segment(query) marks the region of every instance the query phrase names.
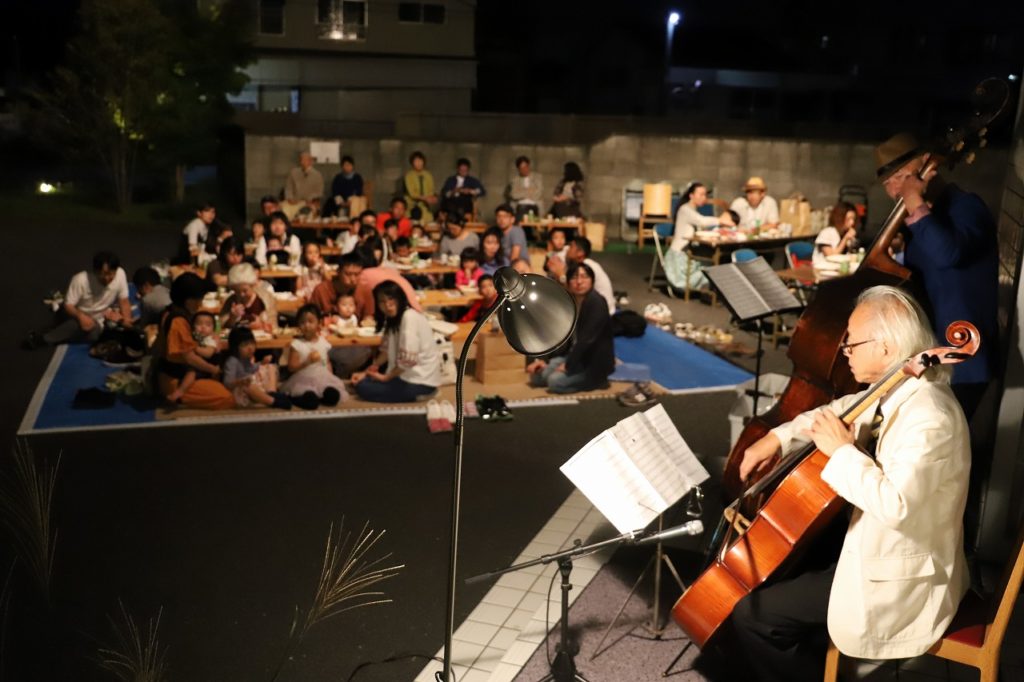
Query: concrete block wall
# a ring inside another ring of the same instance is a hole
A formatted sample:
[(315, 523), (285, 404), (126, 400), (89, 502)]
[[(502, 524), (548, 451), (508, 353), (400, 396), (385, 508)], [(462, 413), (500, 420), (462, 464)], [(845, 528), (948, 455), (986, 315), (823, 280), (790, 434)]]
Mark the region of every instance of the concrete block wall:
[[(363, 178), (374, 182), (373, 208), (383, 210), (408, 168), (408, 155), (416, 149), (424, 153), (438, 189), (453, 169), (455, 159), (464, 156), (472, 160), (472, 173), (480, 178), (489, 192), (480, 204), (482, 217), (489, 221), (514, 170), (513, 160), (521, 154), (531, 158), (534, 170), (542, 174), (545, 194), (551, 197), (565, 162), (576, 161), (584, 171), (587, 187), (584, 209), (589, 218), (607, 224), (609, 237), (620, 236), (623, 188), (641, 188), (645, 182), (667, 181), (680, 188), (697, 179), (714, 189), (717, 197), (730, 201), (741, 193), (743, 182), (751, 175), (764, 176), (772, 196), (781, 199), (799, 191), (817, 208), (829, 206), (837, 199), (840, 186), (848, 184), (865, 186), (869, 193), (870, 224), (881, 224), (892, 204), (874, 179), (873, 145), (858, 143), (692, 136), (647, 136), (614, 134), (592, 144), (564, 145), (493, 144), (479, 141), (452, 142), (421, 139), (343, 139), (342, 154), (352, 154)], [(249, 216), (255, 214), (260, 196), (279, 193), (300, 149), (307, 149), (311, 138), (249, 135), (246, 139), (246, 192)], [(949, 177), (971, 190), (979, 193), (995, 213), (1001, 204), (1007, 151), (985, 150), (974, 166), (957, 168)], [(318, 165), (328, 187), (338, 165)]]

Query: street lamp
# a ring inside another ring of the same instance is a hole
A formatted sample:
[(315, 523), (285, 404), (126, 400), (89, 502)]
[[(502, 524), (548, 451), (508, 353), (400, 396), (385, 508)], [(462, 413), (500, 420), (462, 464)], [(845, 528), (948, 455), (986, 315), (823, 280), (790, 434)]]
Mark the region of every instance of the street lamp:
[(674, 33), (676, 26), (680, 24), (683, 17), (681, 12), (675, 11), (671, 11), (667, 17), (666, 28), (666, 38), (664, 56), (664, 75), (661, 87), (661, 92), (662, 114), (668, 114), (668, 107), (669, 76), (670, 74), (672, 46)]

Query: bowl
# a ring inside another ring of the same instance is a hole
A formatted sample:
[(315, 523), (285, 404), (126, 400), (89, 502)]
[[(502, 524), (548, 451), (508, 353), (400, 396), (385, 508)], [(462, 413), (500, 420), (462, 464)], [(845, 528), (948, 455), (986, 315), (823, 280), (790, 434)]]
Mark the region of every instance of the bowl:
[(360, 327), (358, 330), (358, 335), (362, 337), (369, 337), (377, 335), (376, 329), (372, 327)]

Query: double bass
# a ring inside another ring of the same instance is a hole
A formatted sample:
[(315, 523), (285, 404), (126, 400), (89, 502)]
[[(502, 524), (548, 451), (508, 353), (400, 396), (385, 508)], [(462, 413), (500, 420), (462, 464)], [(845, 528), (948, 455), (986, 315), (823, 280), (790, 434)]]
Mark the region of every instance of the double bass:
[[(673, 607), (673, 617), (696, 644), (701, 647), (731, 613), (734, 604), (778, 570), (831, 520), (844, 505), (819, 478), (826, 459), (822, 453), (802, 452), (778, 461), (745, 492), (738, 471), (746, 449), (773, 428), (838, 397), (855, 392), (859, 388), (841, 351), (848, 317), (860, 292), (877, 285), (910, 286), (910, 271), (890, 257), (889, 248), (907, 215), (902, 199), (897, 201), (856, 274), (822, 283), (815, 298), (800, 317), (790, 342), (788, 355), (794, 363), (791, 379), (779, 400), (769, 411), (750, 420), (730, 453), (723, 476), (723, 488), (729, 504), (708, 548), (708, 567)], [(973, 95), (974, 112), (962, 125), (947, 132), (943, 144), (934, 149), (918, 177), (925, 178), (941, 165), (952, 167), (961, 160), (972, 163), (976, 149), (984, 148), (989, 125), (1004, 112), (1009, 97), (1006, 83), (991, 78), (976, 86)], [(946, 334), (953, 348), (935, 349), (933, 357), (959, 362), (977, 349), (977, 330), (967, 323), (955, 323)], [(781, 537), (785, 538), (786, 549), (773, 545)], [(768, 505), (777, 499), (796, 503)], [(763, 503), (770, 516), (766, 517), (758, 509)], [(764, 502), (776, 483), (779, 488)], [(841, 415), (851, 422), (857, 415)], [(809, 492), (819, 485), (826, 490)]]

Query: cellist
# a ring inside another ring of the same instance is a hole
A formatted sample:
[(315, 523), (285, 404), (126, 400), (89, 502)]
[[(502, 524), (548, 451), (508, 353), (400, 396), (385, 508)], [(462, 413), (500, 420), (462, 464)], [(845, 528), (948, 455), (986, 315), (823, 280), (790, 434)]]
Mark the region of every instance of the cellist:
[[(849, 657), (875, 659), (907, 658), (925, 653), (944, 633), (970, 583), (963, 548), (963, 518), (970, 464), (970, 445), (966, 419), (949, 386), (948, 365), (930, 368), (921, 378), (909, 378), (881, 399), (876, 409), (867, 409), (849, 428), (837, 417), (862, 394), (848, 395), (773, 429), (745, 451), (739, 474), (744, 481), (767, 465), (775, 455), (804, 446), (810, 439), (829, 459), (821, 478), (852, 506), (839, 555), (825, 558), (823, 569), (799, 572), (759, 588), (736, 604), (731, 619), (736, 640), (762, 680), (821, 680), (827, 636)], [(862, 292), (850, 317), (842, 349), (858, 382), (870, 384), (917, 352), (936, 345), (928, 319), (917, 302), (902, 290), (879, 285)]]

